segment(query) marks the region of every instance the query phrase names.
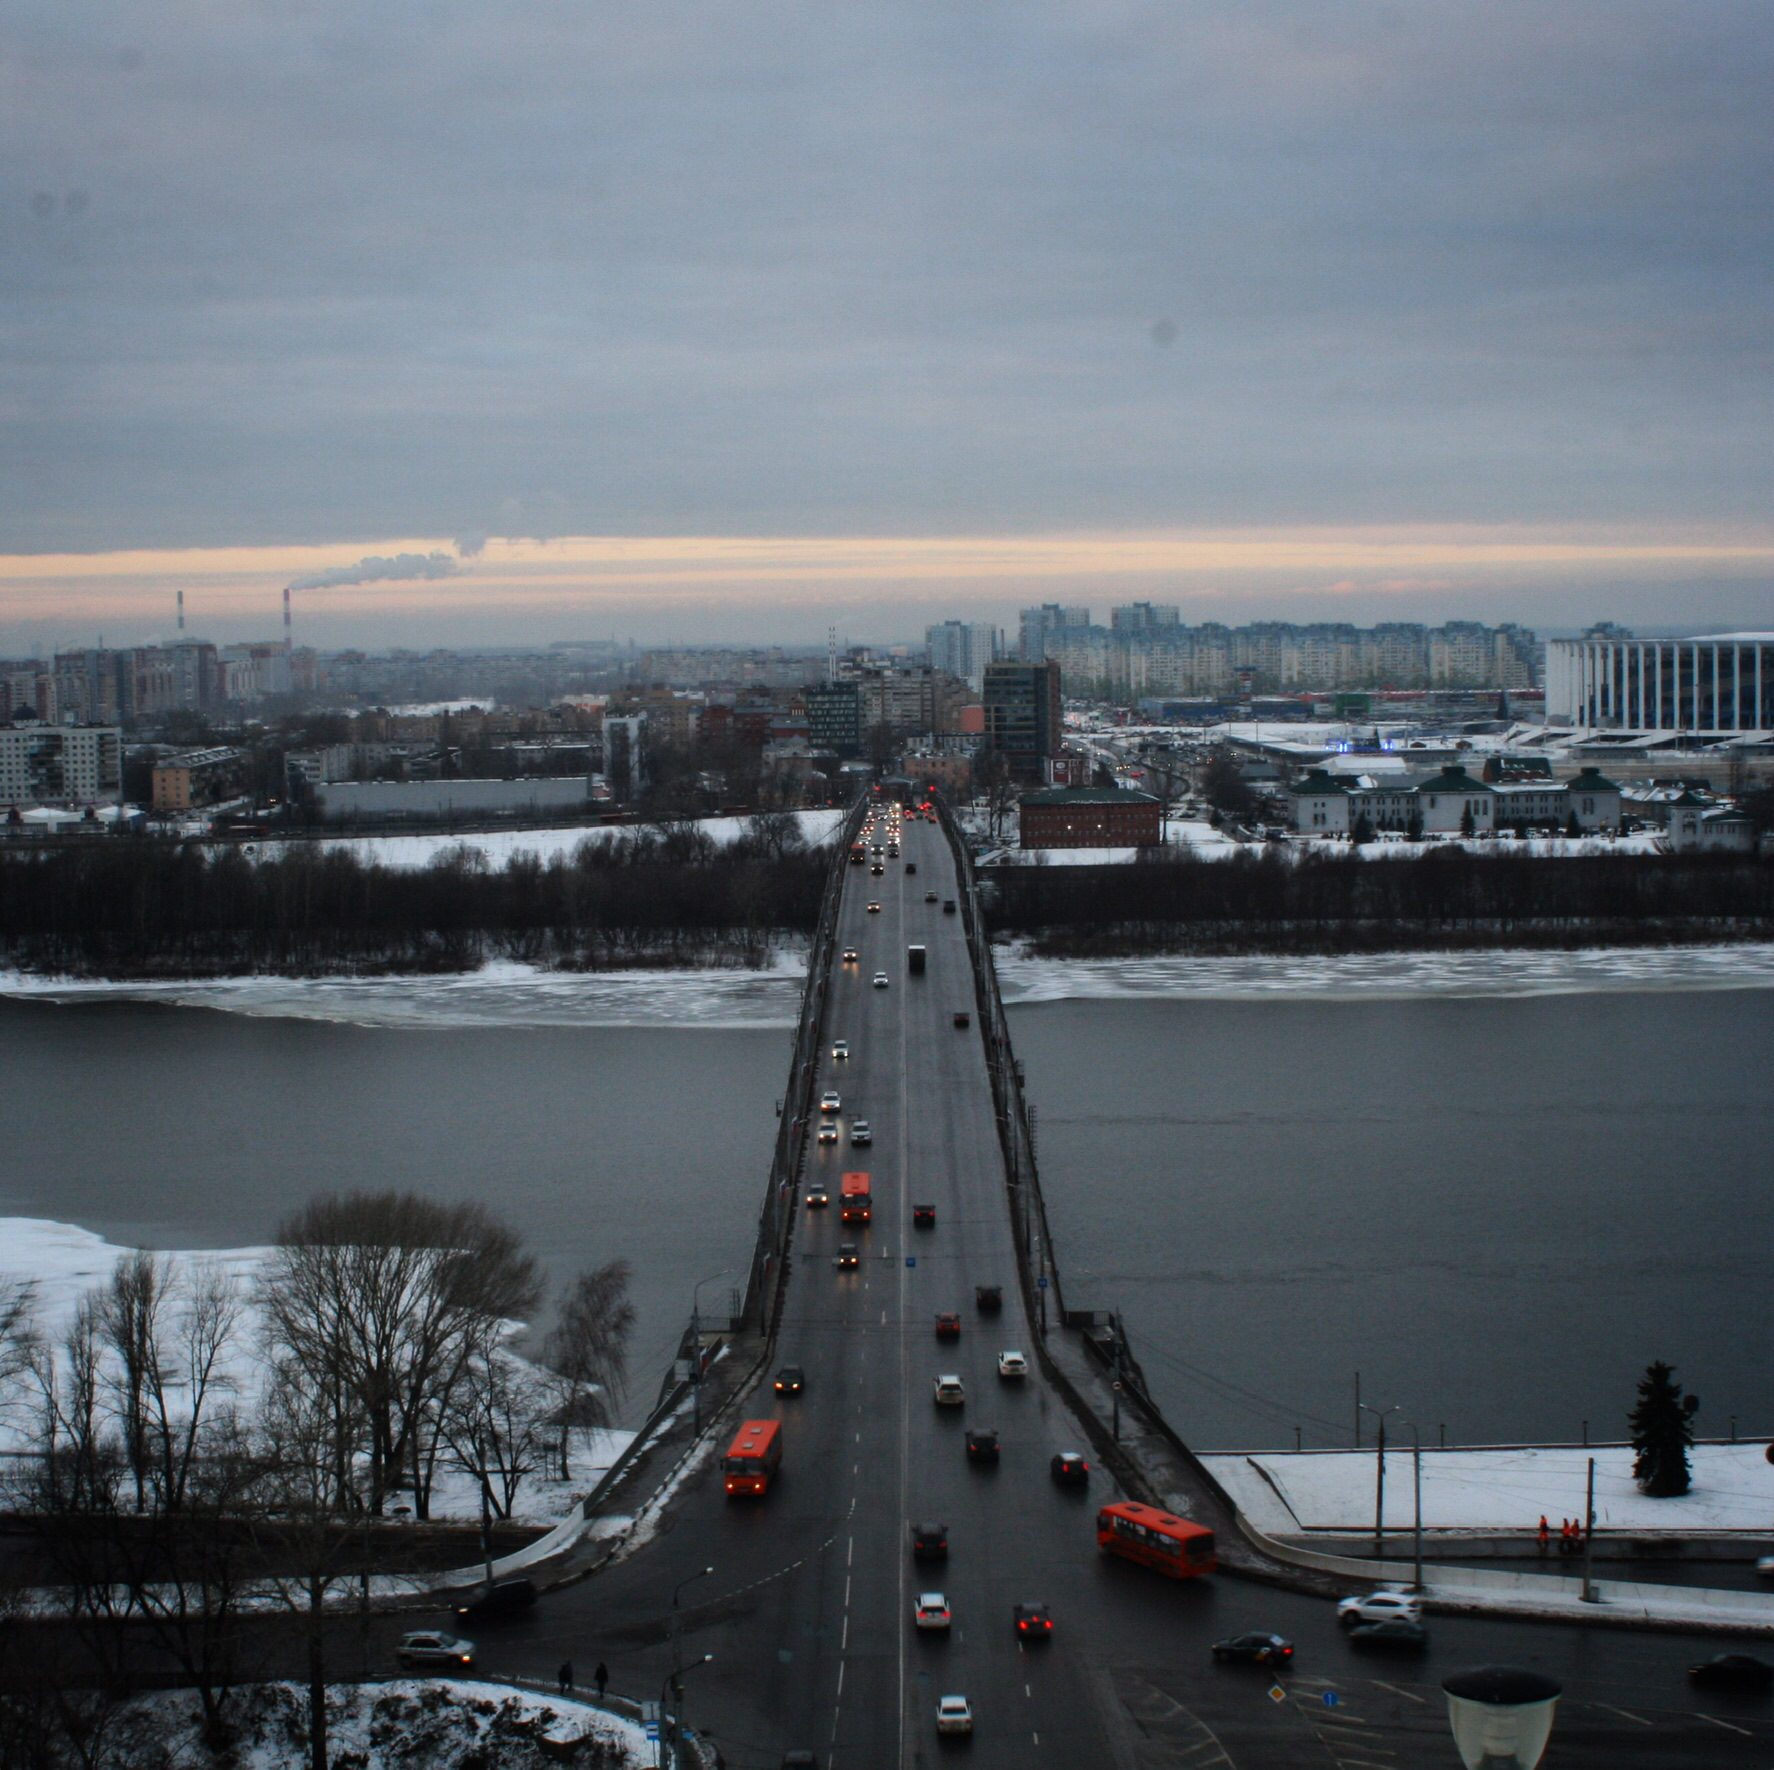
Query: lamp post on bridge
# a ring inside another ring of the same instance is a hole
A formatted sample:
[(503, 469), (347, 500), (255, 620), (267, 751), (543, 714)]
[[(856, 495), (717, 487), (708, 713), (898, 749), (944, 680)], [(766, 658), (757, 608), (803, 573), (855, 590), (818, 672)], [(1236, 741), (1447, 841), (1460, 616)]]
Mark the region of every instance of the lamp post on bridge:
[(698, 1280), (693, 1288), (692, 1337), (692, 1366), (691, 1379), (693, 1394), (693, 1425), (696, 1432), (700, 1432), (700, 1392), (703, 1370), (699, 1306), (699, 1290), (708, 1283), (731, 1274), (732, 1268), (727, 1268)]
[(1358, 1405), (1360, 1410), (1375, 1414), (1378, 1423), (1376, 1475), (1375, 1560), (1383, 1559), (1383, 1513), (1385, 1472), (1386, 1420), (1391, 1413), (1401, 1411), (1398, 1405), (1382, 1409), (1363, 1403)]

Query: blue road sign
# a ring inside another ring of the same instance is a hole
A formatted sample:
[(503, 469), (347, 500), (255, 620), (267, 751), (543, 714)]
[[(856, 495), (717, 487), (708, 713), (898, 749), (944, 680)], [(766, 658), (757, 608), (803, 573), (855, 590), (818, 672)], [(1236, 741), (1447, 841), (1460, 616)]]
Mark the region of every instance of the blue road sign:
[(1038, 1289), (1045, 1290), (1048, 1286), (1048, 1279), (1046, 1275), (1042, 1275), (1038, 1277), (1037, 1283)]
[(1337, 1690), (1325, 1690), (1322, 1695), (1323, 1706), (1333, 1709), (1339, 1705), (1340, 1697)]
[(915, 1267), (917, 1263), (917, 1256), (907, 1256), (905, 1260), (906, 1267), (911, 1268)]

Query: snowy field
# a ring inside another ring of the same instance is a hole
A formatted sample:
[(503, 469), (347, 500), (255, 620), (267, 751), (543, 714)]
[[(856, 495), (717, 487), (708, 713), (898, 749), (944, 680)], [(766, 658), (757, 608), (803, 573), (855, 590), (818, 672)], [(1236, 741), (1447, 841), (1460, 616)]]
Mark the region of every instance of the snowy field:
[[(0, 1217), (0, 1280), (27, 1283), (34, 1287), (33, 1312), (36, 1328), (53, 1343), (65, 1333), (83, 1294), (109, 1281), (118, 1257), (127, 1251), (78, 1226), (43, 1219)], [(576, 1432), (570, 1482), (532, 1474), (518, 1490), (514, 1517), (520, 1522), (551, 1526), (567, 1515), (632, 1439), (633, 1433), (612, 1430)], [(270, 1252), (263, 1247), (163, 1254), (176, 1274), (188, 1278), (201, 1269), (219, 1269), (236, 1281), (248, 1299)], [(224, 1369), (232, 1393), (247, 1403), (261, 1390), (265, 1373), (259, 1352), (257, 1316), (249, 1304)], [(440, 1469), (433, 1488), (431, 1511), (436, 1518), (479, 1519), (479, 1489), (473, 1479), (460, 1471)], [(0, 1450), (14, 1450), (28, 1443), (28, 1424), (19, 1407), (0, 1415)]]
[[(1422, 1455), (1423, 1528), (1438, 1531), (1531, 1533), (1545, 1514), (1555, 1534), (1562, 1519), (1584, 1514), (1588, 1458), (1595, 1457), (1597, 1532), (1694, 1535), (1717, 1533), (1766, 1536), (1772, 1527), (1765, 1442), (1696, 1445), (1691, 1452), (1692, 1490), (1682, 1498), (1647, 1499), (1631, 1479), (1632, 1451), (1622, 1446), (1433, 1450)], [(1377, 1458), (1373, 1451), (1322, 1452), (1207, 1455), (1201, 1459), (1258, 1529), (1287, 1537), (1310, 1532), (1359, 1533), (1373, 1529)], [(1385, 1525), (1406, 1532), (1414, 1523), (1411, 1450), (1407, 1446), (1386, 1455)]]
[[(609, 1770), (638, 1770), (657, 1761), (642, 1726), (586, 1703), (476, 1680), (407, 1678), (380, 1683), (329, 1686), (328, 1740), (333, 1761), (367, 1770), (527, 1770), (564, 1759)], [(291, 1684), (271, 1684), (236, 1692), (229, 1714), (240, 1735), (230, 1761), (241, 1770), (307, 1770), (307, 1690)], [(194, 1693), (173, 1692), (139, 1699), (126, 1708), (107, 1744), (115, 1746), (119, 1770), (215, 1762), (201, 1742), (201, 1710)]]
[[(364, 863), (409, 871), (430, 865), (441, 854), (460, 848), (472, 848), (484, 854), (490, 867), (501, 868), (517, 853), (534, 854), (546, 863), (558, 858), (569, 859), (584, 842), (604, 842), (647, 829), (646, 825), (579, 825), (565, 828), (329, 838), (318, 841), (320, 848), (352, 852)], [(806, 843), (816, 846), (830, 839), (847, 815), (842, 809), (795, 812)], [(722, 847), (747, 834), (747, 817), (696, 819), (696, 827)], [(255, 845), (259, 858), (271, 859), (312, 844), (271, 841)]]

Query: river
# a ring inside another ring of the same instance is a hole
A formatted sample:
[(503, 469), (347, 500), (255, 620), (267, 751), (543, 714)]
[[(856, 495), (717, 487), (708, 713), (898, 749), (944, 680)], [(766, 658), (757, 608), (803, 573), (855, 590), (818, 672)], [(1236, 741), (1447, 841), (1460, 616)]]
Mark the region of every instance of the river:
[[(1070, 1304), (1120, 1308), (1155, 1389), (1187, 1439), (1206, 1449), (1350, 1441), (1355, 1371), (1366, 1399), (1463, 1444), (1620, 1436), (1638, 1372), (1661, 1355), (1702, 1398), (1701, 1432), (1774, 1430), (1765, 1376), (1771, 1337), (1773, 988), (1634, 986), (1630, 969), (1570, 993), (1509, 993), (1496, 964), (1478, 993), (1451, 994), (1427, 964), (1431, 988), (1335, 991), (1296, 976), (1179, 1000), (1186, 978), (1131, 967), (1120, 990), (1012, 966), (1012, 1026), (1037, 1115), (1042, 1170)], [(521, 1227), (557, 1279), (612, 1256), (631, 1260), (638, 1308), (632, 1413), (650, 1399), (700, 1278), (704, 1306), (721, 1307), (746, 1263), (789, 1055), (791, 978), (594, 982), (526, 1004), (521, 980), (491, 980), (446, 1012), (447, 992), (401, 984), (372, 1012), (365, 989), (329, 1009), (300, 986), (155, 1000), (0, 1001), (0, 1215), (59, 1218), (125, 1242), (161, 1247), (241, 1246), (267, 1240), (282, 1213), (313, 1191), (396, 1186), (482, 1200)]]

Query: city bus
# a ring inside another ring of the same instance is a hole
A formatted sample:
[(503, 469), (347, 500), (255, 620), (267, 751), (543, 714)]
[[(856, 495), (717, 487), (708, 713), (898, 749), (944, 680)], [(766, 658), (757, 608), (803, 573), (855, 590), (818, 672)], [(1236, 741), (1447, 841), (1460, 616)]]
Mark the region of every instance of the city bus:
[(781, 1461), (781, 1424), (774, 1420), (750, 1420), (740, 1426), (722, 1461), (727, 1495), (764, 1496)]
[(1106, 1505), (1098, 1512), (1097, 1538), (1100, 1549), (1153, 1568), (1170, 1577), (1179, 1579), (1212, 1572), (1217, 1566), (1214, 1533), (1209, 1529), (1158, 1509), (1133, 1502), (1123, 1502)]
[(872, 1215), (871, 1184), (870, 1175), (864, 1172), (846, 1172), (841, 1177), (841, 1219), (843, 1223), (869, 1225)]
[(849, 850), (849, 865), (863, 865), (865, 858), (865, 847), (863, 842), (857, 841), (851, 844)]

